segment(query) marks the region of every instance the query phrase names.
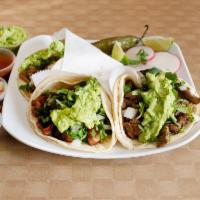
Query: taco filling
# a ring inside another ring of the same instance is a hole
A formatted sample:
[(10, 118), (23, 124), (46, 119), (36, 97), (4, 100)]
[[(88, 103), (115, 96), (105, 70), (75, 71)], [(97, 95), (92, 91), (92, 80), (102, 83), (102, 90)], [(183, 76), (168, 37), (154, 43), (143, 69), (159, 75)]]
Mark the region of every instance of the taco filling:
[(26, 93), (31, 93), (33, 92), (35, 88), (32, 82), (31, 81), (31, 76), (35, 73), (41, 70), (47, 69), (48, 68), (62, 57), (63, 57), (64, 53), (64, 44), (60, 41), (53, 41), (47, 49), (43, 49), (33, 54), (26, 58), (19, 68), (19, 79), (25, 83), (21, 85), (20, 85), (19, 89)]
[(142, 88), (136, 88), (132, 80), (126, 80), (124, 87), (124, 97), (122, 107), (122, 114), (123, 128), (127, 137), (138, 140), (141, 143), (151, 143), (155, 142), (159, 148), (160, 147), (163, 146), (169, 142), (170, 136), (182, 133), (189, 123), (194, 122), (195, 118), (194, 110), (196, 104), (200, 103), (200, 98), (195, 94), (186, 86), (185, 82), (179, 80), (176, 74), (169, 72), (164, 73), (154, 69), (149, 69), (151, 70), (144, 71), (143, 74), (144, 83)]
[(31, 102), (31, 109), (32, 115), (36, 118), (37, 124), (37, 128), (46, 136), (50, 136), (66, 142), (70, 143), (77, 139), (84, 143), (92, 145), (105, 141), (112, 133), (111, 125), (103, 106), (101, 96), (101, 88), (99, 83), (95, 78), (91, 78), (86, 81), (83, 81), (78, 84), (72, 86), (62, 84), (58, 86), (50, 91), (48, 90), (43, 93)]

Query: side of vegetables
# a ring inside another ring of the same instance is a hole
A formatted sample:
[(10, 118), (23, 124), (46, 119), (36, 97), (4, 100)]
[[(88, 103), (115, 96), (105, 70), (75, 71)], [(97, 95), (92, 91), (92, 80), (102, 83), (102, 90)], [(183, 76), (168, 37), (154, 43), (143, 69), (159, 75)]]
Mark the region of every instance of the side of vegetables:
[(168, 71), (175, 72), (179, 69), (180, 65), (180, 61), (178, 57), (168, 52), (172, 45), (173, 45), (174, 39), (170, 37), (145, 37), (145, 36), (150, 26), (146, 25), (145, 30), (141, 37), (133, 36), (125, 36), (115, 37), (103, 39), (92, 44), (94, 45), (105, 53), (111, 56), (120, 62), (125, 65), (130, 65), (134, 67), (140, 67), (141, 65), (145, 65), (148, 67), (156, 67), (164, 71)]

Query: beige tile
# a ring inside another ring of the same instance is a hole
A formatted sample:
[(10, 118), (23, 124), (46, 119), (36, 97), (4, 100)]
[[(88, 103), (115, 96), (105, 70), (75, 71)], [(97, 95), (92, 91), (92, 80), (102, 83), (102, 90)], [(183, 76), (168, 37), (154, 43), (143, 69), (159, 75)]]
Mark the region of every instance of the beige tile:
[(52, 154), (45, 152), (34, 149), (30, 152), (30, 158), (28, 164), (48, 164), (52, 162), (51, 158), (52, 156)]
[(14, 198), (19, 197), (24, 195), (25, 189), (25, 181), (19, 181), (9, 180), (11, 181), (7, 181), (3, 184), (2, 193), (1, 195), (3, 199), (12, 198)]
[(4, 191), (5, 185), (5, 181), (0, 181), (0, 198), (1, 200), (4, 196)]
[(118, 164), (120, 165), (115, 165), (114, 168), (114, 178), (117, 180), (131, 180), (133, 175), (133, 170), (132, 165), (124, 164)]
[(189, 150), (181, 148), (177, 149), (171, 152), (170, 157), (170, 159), (168, 159), (177, 164), (183, 164), (181, 165), (185, 164), (183, 165), (187, 164), (186, 165), (189, 163), (191, 163), (192, 159), (191, 155), (192, 155)]
[(159, 181), (158, 186), (158, 190), (159, 194), (163, 197), (178, 196), (179, 192), (178, 194), (178, 189), (176, 181), (172, 181), (174, 180), (170, 181)]
[(174, 169), (171, 164), (155, 164), (154, 167), (154, 174), (156, 179), (159, 180), (173, 180), (177, 177), (176, 176)]
[(30, 182), (26, 183), (25, 190), (25, 195), (26, 197), (43, 198), (48, 198), (49, 196), (49, 186), (48, 182), (34, 181), (28, 181)]
[(23, 199), (28, 200), (48, 200), (50, 198), (42, 197), (26, 197)]
[(141, 165), (134, 165), (133, 168), (133, 172), (132, 170), (133, 176), (133, 178), (138, 180), (143, 179), (154, 179), (155, 177), (155, 169), (153, 165), (151, 164), (145, 164)]
[(90, 197), (72, 197), (72, 200), (92, 200), (92, 198)]
[(98, 179), (96, 180), (94, 180), (93, 183), (93, 188), (94, 188), (93, 190), (94, 198), (111, 198), (113, 195), (113, 182), (112, 180), (108, 180), (102, 179), (103, 180)]
[(192, 163), (188, 163), (188, 165), (175, 165), (173, 166), (175, 173), (175, 177), (178, 178), (191, 178), (196, 176), (194, 175), (199, 173), (198, 172), (200, 169), (200, 168), (195, 171), (195, 168)]
[(138, 165), (151, 165), (152, 164), (152, 160), (151, 157), (153, 156), (143, 156), (145, 157), (135, 158), (132, 160), (133, 166)]
[(92, 167), (92, 177), (95, 179), (112, 179), (113, 175), (113, 170), (112, 166), (100, 165), (95, 166), (97, 165), (93, 166)]
[(26, 180), (28, 169), (27, 170), (26, 166), (22, 165), (3, 165), (5, 166), (0, 166), (0, 176), (3, 175), (5, 180)]
[(122, 200), (140, 200), (136, 197), (132, 196), (128, 197), (124, 196), (120, 196), (120, 197), (115, 198), (118, 200), (124, 199)]
[(92, 173), (91, 166), (90, 164), (73, 164), (72, 173), (72, 179), (75, 181), (86, 181), (91, 180)]
[(51, 166), (49, 170), (49, 179), (54, 180), (71, 180), (72, 178), (72, 166), (70, 165), (68, 166), (67, 164), (66, 166), (62, 165), (61, 166), (55, 165), (57, 166)]
[(189, 144), (190, 148), (191, 149), (196, 150), (200, 150), (200, 138), (198, 138), (196, 139)]
[(17, 149), (17, 151), (15, 150), (11, 150), (11, 148), (8, 152), (10, 153), (7, 155), (8, 157), (7, 159), (9, 160), (9, 164), (14, 165), (23, 165), (28, 162), (29, 158), (29, 151), (24, 151), (24, 149)]
[(115, 166), (120, 164), (124, 164), (128, 165), (132, 166), (131, 165), (133, 161), (133, 159), (115, 159), (113, 160), (112, 161), (112, 165)]
[(100, 166), (98, 165), (103, 166), (101, 165), (109, 166), (113, 163), (115, 162), (113, 160), (105, 159), (98, 159), (100, 160), (96, 159), (94, 159), (90, 162), (92, 162), (93, 166)]
[(7, 151), (0, 151), (0, 164), (8, 164), (10, 159), (10, 153)]
[(190, 160), (191, 161), (187, 163), (197, 162), (200, 162), (200, 158), (199, 154), (200, 156), (200, 151), (198, 150), (190, 150), (190, 156), (189, 154)]
[(91, 165), (92, 163), (92, 159), (88, 159), (78, 158), (71, 158), (71, 161), (73, 166), (76, 165)]
[(194, 165), (195, 170), (195, 174), (193, 175), (196, 175), (196, 179), (197, 177), (200, 181), (200, 162), (195, 163), (195, 167)]
[(72, 165), (72, 159), (73, 158), (59, 155), (54, 154), (56, 155), (52, 155), (51, 158), (52, 163), (57, 166), (57, 165), (61, 166), (59, 165), (70, 166)]
[(154, 155), (141, 157), (135, 158), (132, 160), (133, 166), (138, 165), (149, 165), (157, 163), (168, 163), (168, 162), (170, 155), (171, 152), (163, 152), (165, 153), (156, 154)]
[(133, 181), (115, 181), (114, 186), (114, 192), (115, 196), (123, 198), (126, 197), (131, 197), (129, 196), (134, 197), (136, 195), (135, 182)]
[(158, 192), (156, 191), (160, 191), (158, 189), (158, 183), (152, 180), (148, 180), (150, 179), (146, 180), (136, 180), (135, 185), (136, 190), (137, 194), (140, 199), (153, 198), (157, 197), (158, 196)]
[(50, 198), (57, 198), (55, 199), (64, 198), (71, 197), (72, 195), (72, 182), (68, 181), (58, 181), (54, 180), (56, 181), (50, 181), (50, 185), (49, 194)]
[[(161, 200), (182, 200), (184, 199), (178, 196), (168, 195), (170, 196), (162, 196), (158, 199)], [(192, 199), (188, 199), (186, 200), (190, 200)]]
[(49, 165), (47, 164), (32, 164), (28, 166), (30, 167), (30, 169), (28, 173), (28, 177), (27, 175), (29, 181), (47, 181), (49, 178)]
[(77, 198), (85, 197), (92, 198), (93, 196), (93, 189), (92, 182), (82, 181), (76, 181), (76, 183), (72, 184), (72, 197), (79, 197)]
[(70, 196), (68, 196), (64, 198), (49, 198), (46, 200), (72, 200), (72, 197)]
[(188, 179), (184, 178), (186, 179), (178, 179), (177, 182), (177, 189), (181, 197), (188, 198), (196, 198), (200, 197), (200, 189), (199, 182), (197, 181), (193, 178), (186, 178)]

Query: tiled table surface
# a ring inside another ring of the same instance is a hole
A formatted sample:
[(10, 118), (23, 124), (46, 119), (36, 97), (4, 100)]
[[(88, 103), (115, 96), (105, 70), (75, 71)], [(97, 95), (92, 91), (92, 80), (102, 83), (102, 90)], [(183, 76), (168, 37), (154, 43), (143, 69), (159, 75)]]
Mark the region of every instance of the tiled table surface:
[[(18, 142), (1, 129), (0, 132), (0, 200), (18, 199), (23, 200), (35, 200), (88, 199), (110, 199), (151, 200), (200, 200), (200, 138), (181, 148), (170, 152), (143, 158), (119, 160), (94, 160), (65, 157), (54, 155), (33, 149)], [(200, 28), (199, 24), (200, 20), (200, 1), (196, 0), (187, 1), (187, 0), (168, 1), (162, 0), (158, 1), (154, 0), (149, 1), (139, 0), (116, 0), (108, 1), (104, 0), (100, 1), (84, 0), (75, 1), (71, 0), (50, 0), (46, 1), (36, 0), (0, 0), (0, 23), (7, 24), (17, 24), (26, 28), (29, 32), (31, 36), (38, 34), (50, 34), (65, 26), (81, 36), (85, 38), (95, 39), (113, 35), (134, 34), (138, 35), (142, 32), (144, 24), (149, 24), (151, 28), (150, 34), (173, 36), (182, 48), (197, 88), (200, 93)]]

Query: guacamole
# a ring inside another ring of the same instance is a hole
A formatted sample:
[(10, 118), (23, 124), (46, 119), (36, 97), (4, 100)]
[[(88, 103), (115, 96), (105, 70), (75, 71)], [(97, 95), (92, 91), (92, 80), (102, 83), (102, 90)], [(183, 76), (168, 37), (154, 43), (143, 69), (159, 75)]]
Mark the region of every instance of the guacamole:
[(67, 107), (63, 109), (53, 110), (50, 115), (53, 122), (55, 126), (57, 126), (58, 130), (62, 133), (70, 127), (72, 127), (75, 125), (79, 125), (82, 123), (84, 123), (86, 127), (90, 129), (99, 124), (100, 123), (99, 119), (97, 115), (97, 111), (101, 108), (100, 86), (96, 79), (92, 79), (88, 80), (85, 86), (77, 88), (75, 92), (76, 97), (76, 101), (72, 106), (71, 108)]
[(173, 88), (171, 84), (171, 80), (167, 78), (166, 78), (164, 73), (162, 73), (157, 76), (153, 74), (148, 73), (146, 76), (149, 88), (149, 90), (141, 93), (142, 98), (144, 102), (148, 107), (143, 116), (142, 127), (143, 125), (144, 129), (143, 131), (139, 136), (139, 141), (142, 142), (153, 141), (155, 140), (166, 121), (172, 114), (175, 110), (175, 105), (177, 98), (177, 94), (175, 90)]
[(36, 52), (25, 59), (24, 61), (19, 68), (19, 72), (21, 72), (28, 69), (30, 66), (34, 66), (35, 67), (39, 70), (40, 70), (49, 65), (53, 63), (63, 56), (64, 54), (64, 44), (60, 41), (56, 40), (58, 41), (54, 41), (50, 44), (49, 48), (40, 50), (41, 51)]
[(62, 86), (52, 90), (48, 92), (48, 90), (43, 93), (32, 102), (32, 113), (37, 119), (37, 125), (44, 135), (49, 135), (63, 141), (70, 142), (78, 138), (81, 141), (90, 145), (94, 145), (105, 140), (108, 135), (112, 134), (112, 130), (110, 122), (106, 114), (101, 101), (101, 90), (99, 82), (95, 78), (91, 78), (86, 81), (83, 81), (76, 85), (70, 88), (66, 88)]
[(27, 34), (23, 28), (16, 26), (10, 26), (6, 27), (2, 26), (0, 28), (0, 47), (12, 48), (17, 47), (28, 38)]

